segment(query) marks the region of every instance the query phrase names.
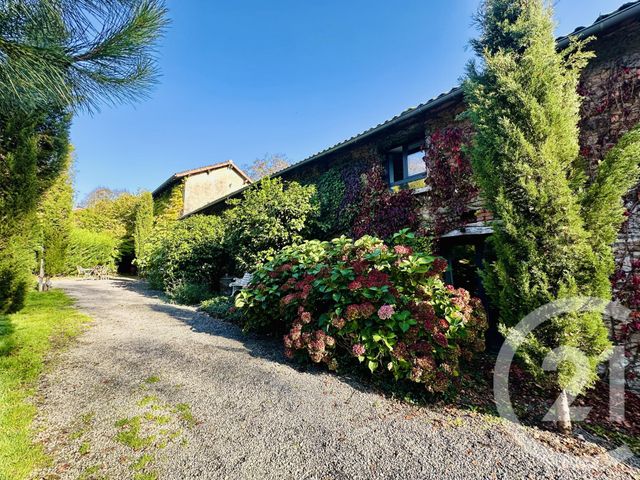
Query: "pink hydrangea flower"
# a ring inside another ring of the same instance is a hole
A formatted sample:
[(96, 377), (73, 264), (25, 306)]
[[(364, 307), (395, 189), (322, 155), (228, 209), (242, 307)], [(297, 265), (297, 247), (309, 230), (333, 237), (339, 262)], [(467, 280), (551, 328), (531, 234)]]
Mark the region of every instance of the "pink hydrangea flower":
[(403, 245), (398, 245), (394, 247), (394, 249), (395, 253), (399, 255), (411, 255), (413, 252), (411, 248)]
[(386, 304), (384, 305), (383, 305), (379, 308), (378, 313), (379, 318), (383, 320), (387, 320), (391, 318), (395, 312), (394, 307), (391, 305)]
[(356, 356), (362, 356), (364, 355), (366, 351), (365, 347), (361, 344), (356, 344), (352, 346), (352, 351), (355, 357)]
[(344, 318), (334, 318), (332, 321), (332, 325), (339, 330), (345, 327), (346, 322)]
[(305, 324), (309, 324), (311, 321), (312, 320), (311, 313), (306, 311), (302, 313), (300, 317), (302, 322)]

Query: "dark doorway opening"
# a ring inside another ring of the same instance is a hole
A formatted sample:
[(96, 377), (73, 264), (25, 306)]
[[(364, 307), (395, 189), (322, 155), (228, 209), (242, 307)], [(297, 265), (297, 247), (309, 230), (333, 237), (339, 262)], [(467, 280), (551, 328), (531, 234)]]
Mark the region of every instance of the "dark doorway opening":
[(439, 252), (448, 262), (449, 266), (445, 276), (445, 281), (457, 288), (463, 288), (469, 291), (471, 295), (481, 300), (487, 313), (489, 324), (489, 328), (485, 336), (487, 348), (492, 351), (500, 348), (503, 339), (498, 330), (496, 313), (486, 295), (479, 272), (482, 268), (485, 260), (491, 261), (491, 254), (486, 242), (488, 235), (464, 235), (440, 239)]

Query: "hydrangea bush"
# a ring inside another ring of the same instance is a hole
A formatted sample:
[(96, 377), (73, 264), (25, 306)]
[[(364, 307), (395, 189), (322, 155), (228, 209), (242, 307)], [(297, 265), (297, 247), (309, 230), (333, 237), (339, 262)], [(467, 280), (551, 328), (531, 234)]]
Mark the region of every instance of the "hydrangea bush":
[(475, 352), (484, 350), (484, 332), (487, 327), (486, 317), (479, 300), (470, 298), (469, 292), (445, 284), (440, 277), (447, 267), (446, 260), (413, 249), (421, 243), (405, 229), (396, 234), (388, 244), (375, 237), (365, 236), (356, 241), (343, 237), (327, 242), (309, 241), (300, 245), (288, 247), (256, 272), (251, 285), (239, 294), (235, 304), (244, 312), (246, 330), (265, 330), (283, 334), (285, 354), (290, 358), (297, 357), (324, 364), (333, 370), (352, 362), (364, 364), (372, 372), (387, 370), (397, 380), (406, 379), (423, 384), (432, 392), (442, 392), (448, 389), (454, 377), (458, 375), (460, 359), (469, 360)]

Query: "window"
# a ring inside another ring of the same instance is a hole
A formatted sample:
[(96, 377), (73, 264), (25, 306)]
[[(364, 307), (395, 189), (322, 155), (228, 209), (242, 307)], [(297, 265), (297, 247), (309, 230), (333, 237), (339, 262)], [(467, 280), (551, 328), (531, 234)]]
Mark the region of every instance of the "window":
[(419, 143), (398, 147), (390, 151), (388, 155), (389, 161), (389, 177), (391, 187), (404, 188), (412, 188), (420, 185), (412, 185), (416, 183), (424, 184), (423, 179), (426, 175), (426, 166), (424, 160), (424, 153)]

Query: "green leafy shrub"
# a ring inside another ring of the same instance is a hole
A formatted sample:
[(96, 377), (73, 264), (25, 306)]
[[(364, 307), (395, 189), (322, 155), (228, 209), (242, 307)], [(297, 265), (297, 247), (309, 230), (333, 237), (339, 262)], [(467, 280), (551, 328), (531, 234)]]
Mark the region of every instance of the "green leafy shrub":
[(243, 318), (241, 310), (236, 307), (233, 297), (222, 296), (218, 296), (204, 301), (200, 304), (200, 309), (211, 316), (218, 319), (225, 320), (235, 323), (240, 323)]
[(189, 283), (189, 282), (183, 280), (179, 280), (174, 283), (166, 286), (165, 290), (170, 300), (175, 303), (183, 305), (196, 305), (211, 297), (211, 292), (206, 284)]
[(226, 248), (236, 264), (236, 268), (239, 272), (252, 270), (261, 262), (285, 246), (301, 241), (309, 220), (317, 213), (317, 204), (313, 200), (315, 186), (303, 186), (294, 181), (285, 183), (279, 178), (266, 178), (244, 193), (242, 198), (229, 200), (229, 205), (234, 207), (224, 213), (224, 222), (227, 227)]
[(184, 285), (200, 285), (208, 291), (214, 291), (218, 286), (219, 280), (228, 263), (223, 247), (225, 227), (220, 217), (196, 215), (181, 221), (155, 229), (144, 250), (142, 261), (145, 266), (147, 278), (152, 288), (163, 289), (171, 296), (185, 289), (193, 291), (194, 288)]
[(69, 243), (66, 254), (65, 261), (64, 273), (69, 274), (76, 274), (78, 265), (84, 268), (91, 268), (97, 266), (105, 266), (112, 270), (115, 268), (115, 264), (118, 254), (118, 240), (115, 238), (105, 233), (99, 233), (77, 228), (71, 230), (69, 238)]
[(149, 191), (141, 193), (135, 214), (134, 237), (136, 264), (139, 274), (144, 274), (146, 266), (143, 262), (146, 257), (145, 252), (148, 247), (149, 240), (153, 230), (154, 220), (154, 204), (152, 195)]
[(447, 266), (446, 260), (412, 249), (410, 245), (415, 239), (412, 234), (404, 231), (395, 235), (390, 245), (374, 237), (366, 236), (356, 241), (343, 237), (328, 242), (310, 241), (286, 248), (256, 272), (251, 285), (239, 294), (236, 303), (246, 317), (244, 327), (248, 330), (265, 330), (284, 333), (285, 354), (290, 358), (296, 356), (327, 365), (331, 369), (357, 360), (374, 372), (378, 370), (388, 371), (398, 380), (406, 379), (423, 384), (431, 391), (442, 392), (448, 389), (453, 378), (458, 375), (460, 358), (470, 359), (473, 353), (484, 349), (483, 334), (488, 324), (479, 300), (470, 298), (468, 291), (445, 285), (440, 276)]

